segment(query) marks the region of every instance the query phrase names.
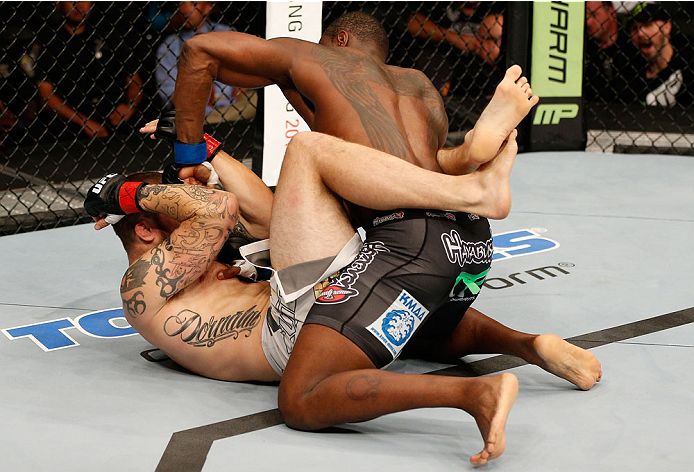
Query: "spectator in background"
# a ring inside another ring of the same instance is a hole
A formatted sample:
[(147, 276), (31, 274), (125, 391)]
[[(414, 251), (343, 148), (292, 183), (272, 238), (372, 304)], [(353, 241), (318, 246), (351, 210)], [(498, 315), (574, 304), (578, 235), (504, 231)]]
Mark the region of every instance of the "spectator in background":
[(8, 110), (1, 100), (0, 103), (0, 147), (3, 147), (5, 139), (18, 121), (17, 117), (9, 110)]
[[(33, 32), (28, 36), (25, 31), (13, 37), (13, 46), (10, 51), (3, 55), (0, 64), (0, 147), (11, 146), (34, 143), (44, 127), (35, 125), (35, 119), (41, 107), (34, 84), (34, 72), (35, 60), (40, 52), (40, 46), (33, 41)], [(8, 40), (7, 36), (3, 35), (2, 40)], [(30, 128), (37, 127), (30, 133)], [(29, 37), (30, 44), (26, 44)]]
[(673, 34), (673, 26), (670, 15), (661, 4), (643, 2), (634, 7), (627, 18), (627, 31), (632, 42), (646, 62), (645, 69), (629, 82), (629, 87), (634, 95), (633, 99), (650, 106), (691, 106), (694, 102), (694, 73), (691, 62), (694, 58), (693, 48), (687, 40)]
[(107, 41), (108, 34), (100, 35), (89, 22), (93, 7), (93, 2), (56, 2), (56, 9), (65, 18), (58, 31), (45, 45), (37, 65), (37, 79), (38, 91), (47, 108), (89, 137), (105, 137), (113, 130), (127, 122), (136, 122), (136, 108), (141, 99), (142, 81), (131, 55)]
[(438, 42), (448, 42), (466, 54), (475, 54), (488, 64), (493, 65), (499, 56), (500, 51), (503, 23), (503, 16), (490, 10), (487, 6), (482, 7), (480, 1), (467, 1), (465, 2), (455, 2), (447, 7), (444, 15), (438, 15), (433, 11), (427, 15), (419, 13), (410, 16), (408, 24), (408, 31), (415, 36)]
[(624, 49), (626, 38), (624, 34), (620, 34), (620, 25), (613, 3), (608, 1), (586, 1), (586, 32), (589, 38), (586, 44), (585, 79), (584, 95), (587, 100), (608, 102), (617, 99), (623, 92), (627, 85), (624, 79), (626, 60)]
[(488, 99), (493, 93), (495, 85), (500, 81), (497, 75), (504, 72), (496, 66), (501, 53), (501, 46), (503, 27), (502, 2), (464, 1), (466, 2), (453, 2), (444, 7), (437, 5), (427, 10), (426, 14), (419, 12), (409, 15), (407, 22), (408, 31), (414, 36), (422, 39), (421, 45), (422, 50), (413, 66), (426, 74), (443, 97), (451, 128), (447, 145), (452, 146), (462, 143), (465, 132), (472, 128)]
[(156, 1), (148, 2), (146, 14), (149, 21), (154, 30), (161, 33), (169, 33), (173, 31), (177, 31), (185, 23), (185, 18), (181, 15), (176, 15), (176, 7), (171, 8), (167, 2)]
[[(214, 2), (206, 1), (195, 2), (184, 1), (179, 4), (178, 10), (171, 21), (178, 21), (176, 17), (182, 18), (183, 30), (166, 37), (157, 49), (157, 65), (155, 71), (155, 78), (157, 82), (159, 98), (163, 101), (165, 109), (171, 107), (171, 99), (174, 93), (178, 66), (178, 59), (185, 41), (198, 34), (214, 31), (236, 31), (228, 25), (211, 21), (214, 10)], [(255, 114), (255, 106), (248, 106), (247, 100), (249, 96), (255, 98), (255, 93), (248, 92), (215, 81), (206, 111), (206, 123), (218, 123), (222, 121), (235, 121), (241, 116), (247, 119), (252, 118)]]

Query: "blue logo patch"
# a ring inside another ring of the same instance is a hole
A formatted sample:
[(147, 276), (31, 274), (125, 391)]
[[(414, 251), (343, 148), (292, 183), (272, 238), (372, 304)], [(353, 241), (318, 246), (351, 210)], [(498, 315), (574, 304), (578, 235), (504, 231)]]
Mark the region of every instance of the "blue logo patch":
[(394, 302), (370, 325), (366, 327), (367, 331), (380, 341), (391, 353), (394, 359), (398, 357), (402, 348), (428, 314), (429, 312), (422, 304), (409, 294), (406, 290), (402, 290)]
[(385, 337), (392, 343), (397, 346), (401, 346), (410, 336), (414, 328), (415, 322), (415, 317), (404, 310), (394, 310), (389, 312), (388, 312), (382, 322), (382, 331)]

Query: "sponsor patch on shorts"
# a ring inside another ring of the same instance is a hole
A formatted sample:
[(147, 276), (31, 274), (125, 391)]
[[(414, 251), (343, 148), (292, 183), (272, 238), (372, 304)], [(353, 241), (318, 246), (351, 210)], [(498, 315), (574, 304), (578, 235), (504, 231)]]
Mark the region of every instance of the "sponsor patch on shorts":
[(457, 221), (456, 217), (453, 213), (449, 212), (436, 212), (426, 211), (425, 214), (430, 217), (437, 218), (444, 218), (453, 221)]
[[(316, 295), (316, 302), (320, 304), (329, 304), (342, 303), (359, 294), (358, 290), (352, 288), (362, 274), (366, 271), (377, 255), (381, 252), (391, 252), (381, 241), (365, 242), (361, 250), (352, 263), (344, 268), (335, 276), (330, 276), (328, 284), (320, 287), (320, 293)], [(317, 287), (314, 287), (314, 294), (316, 291)]]
[(374, 218), (372, 222), (372, 226), (377, 226), (385, 222), (394, 220), (401, 219), (405, 216), (403, 211), (398, 211), (391, 214), (380, 217)]
[(450, 233), (442, 233), (441, 238), (446, 256), (451, 263), (456, 264), (463, 267), (469, 264), (490, 264), (493, 256), (493, 241), (491, 237), (487, 241), (473, 242), (464, 240), (454, 228)]
[(384, 313), (370, 325), (365, 328), (390, 351), (394, 359), (398, 357), (402, 349), (408, 340), (429, 313), (427, 309), (404, 289)]

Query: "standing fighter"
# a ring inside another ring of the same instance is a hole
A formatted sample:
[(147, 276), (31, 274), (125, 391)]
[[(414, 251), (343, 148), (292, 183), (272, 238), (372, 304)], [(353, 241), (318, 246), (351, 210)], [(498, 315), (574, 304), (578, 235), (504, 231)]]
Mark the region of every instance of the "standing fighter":
[[(504, 424), (517, 393), (517, 381), (511, 373), (492, 377), (473, 387), (462, 379), (397, 374), (376, 370), (396, 358), (418, 325), (426, 323), (427, 341), (438, 346), (439, 354), (456, 352), (453, 332), (464, 327), (463, 315), (476, 296), (491, 262), (491, 236), (487, 221), (473, 214), (405, 211), (380, 215), (357, 207), (355, 212), (367, 230), (364, 249), (317, 298), (322, 304), (313, 307), (299, 336), (280, 385), (279, 407), (288, 425), (302, 429), (315, 429), (346, 422), (361, 421), (404, 409), (433, 406), (455, 406), (474, 414), (486, 445), (470, 462), (480, 465), (500, 455), (505, 448)], [(205, 160), (202, 126), (205, 105), (213, 79), (244, 87), (258, 87), (276, 83), (312, 129), (384, 151), (428, 170), (453, 174), (468, 172), (493, 159), (507, 138), (512, 149), (516, 144), (512, 131), (537, 101), (517, 65), (509, 69), (484, 113), (461, 147), (442, 151), (448, 121), (436, 90), (421, 72), (384, 65), (388, 40), (381, 25), (370, 16), (356, 12), (343, 16), (327, 29), (319, 45), (283, 38), (267, 41), (239, 33), (211, 33), (187, 41), (181, 57), (174, 101), (177, 111), (176, 162), (191, 165)], [(280, 177), (271, 226), (273, 266), (281, 271), (303, 260), (334, 256), (348, 240), (345, 226), (335, 230), (333, 222), (316, 219), (312, 225), (297, 226), (312, 196), (291, 184), (301, 179), (300, 165), (296, 171)], [(478, 188), (460, 189), (469, 199), (463, 210), (495, 218), (505, 217), (511, 207), (507, 181), (504, 188), (485, 193)], [(355, 151), (346, 144), (339, 151), (334, 145), (324, 146), (327, 137), (309, 135), (299, 138), (336, 155), (332, 172), (340, 172), (338, 155)], [(493, 399), (481, 408), (473, 406), (482, 396)], [(311, 242), (305, 249), (297, 248), (296, 241)], [(334, 203), (330, 210), (338, 211), (341, 207)], [(378, 152), (374, 159), (387, 159)], [(310, 181), (319, 190), (321, 182)], [(407, 185), (425, 185), (410, 180)]]

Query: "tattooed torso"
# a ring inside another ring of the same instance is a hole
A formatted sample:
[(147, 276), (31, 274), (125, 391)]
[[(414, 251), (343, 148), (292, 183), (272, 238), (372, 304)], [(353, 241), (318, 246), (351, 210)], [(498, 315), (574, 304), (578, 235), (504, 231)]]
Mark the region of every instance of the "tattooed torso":
[(436, 153), (445, 139), (448, 123), (441, 98), (429, 80), (419, 71), (384, 65), (361, 52), (350, 48), (338, 48), (313, 45), (311, 51), (314, 67), (303, 69), (293, 76), (295, 86), (315, 110), (313, 117), (313, 130), (327, 133), (353, 142), (357, 142), (395, 155), (429, 170), (441, 171), (436, 162)]
[(174, 360), (190, 370), (206, 376), (227, 380), (242, 380), (245, 372), (250, 372), (251, 378), (259, 374), (269, 381), (274, 380), (274, 374), (267, 364), (260, 342), (262, 322), (269, 307), (269, 283), (248, 284), (237, 279), (217, 280), (216, 273), (225, 266), (215, 262), (197, 281), (171, 297), (163, 308), (146, 323), (135, 324), (142, 335), (165, 352)]
[[(332, 135), (348, 141), (358, 143), (392, 154), (425, 169), (442, 172), (435, 157), (447, 137), (448, 121), (441, 97), (429, 79), (420, 71), (389, 66), (376, 61), (364, 53), (355, 49), (311, 45), (308, 52), (304, 51), (309, 60), (301, 61), (302, 66), (293, 71), (292, 78), (295, 91), (284, 94), (287, 98), (312, 126), (312, 130)], [(357, 220), (366, 221), (372, 217), (372, 211), (348, 204)]]

